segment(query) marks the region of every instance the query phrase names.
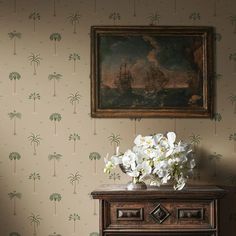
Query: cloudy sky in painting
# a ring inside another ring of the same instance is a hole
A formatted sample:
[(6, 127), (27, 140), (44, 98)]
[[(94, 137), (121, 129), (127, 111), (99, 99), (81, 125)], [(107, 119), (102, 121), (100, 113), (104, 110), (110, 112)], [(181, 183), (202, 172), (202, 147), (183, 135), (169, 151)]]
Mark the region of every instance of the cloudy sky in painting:
[(133, 87), (139, 87), (145, 83), (146, 72), (150, 64), (158, 66), (161, 71), (170, 79), (170, 84), (173, 79), (178, 79), (178, 83), (184, 87), (188, 79), (187, 76), (187, 72), (194, 72), (194, 71), (188, 57), (187, 53), (193, 49), (189, 46), (193, 43), (189, 37), (168, 37), (164, 36), (152, 37), (147, 35), (145, 36), (108, 36), (100, 38), (100, 43), (99, 60), (101, 63), (101, 77), (105, 85), (112, 87), (114, 86), (114, 82), (119, 72), (119, 68), (122, 63), (127, 63), (127, 66), (131, 72), (134, 79)]

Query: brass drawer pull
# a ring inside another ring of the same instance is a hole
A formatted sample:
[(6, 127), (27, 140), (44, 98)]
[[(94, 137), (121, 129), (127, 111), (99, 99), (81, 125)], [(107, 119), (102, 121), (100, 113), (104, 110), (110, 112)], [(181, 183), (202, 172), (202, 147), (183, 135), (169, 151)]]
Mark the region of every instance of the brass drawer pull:
[(200, 208), (196, 209), (178, 209), (178, 213), (177, 215), (178, 219), (183, 220), (203, 220), (204, 218), (204, 210), (203, 208)]
[(143, 208), (132, 209), (122, 208), (118, 208), (117, 211), (117, 220), (143, 220)]

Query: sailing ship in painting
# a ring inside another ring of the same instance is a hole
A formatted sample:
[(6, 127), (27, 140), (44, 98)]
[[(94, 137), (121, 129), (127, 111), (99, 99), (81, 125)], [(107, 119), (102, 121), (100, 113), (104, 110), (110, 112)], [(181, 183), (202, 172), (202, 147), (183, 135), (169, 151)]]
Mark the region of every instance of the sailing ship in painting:
[(130, 71), (127, 67), (127, 63), (123, 63), (120, 65), (120, 69), (118, 74), (114, 83), (119, 91), (119, 92), (123, 94), (128, 93), (132, 93), (132, 84), (133, 78)]
[(101, 91), (101, 96), (103, 108), (115, 107), (118, 108), (134, 108), (145, 107), (149, 108), (176, 107), (182, 107), (202, 105), (202, 97), (198, 95), (199, 79), (195, 73), (189, 72), (184, 76), (183, 73), (173, 72), (163, 70), (157, 65), (151, 64), (145, 68), (145, 75), (143, 79), (143, 85), (140, 87), (135, 86), (136, 82), (136, 78), (130, 69), (131, 65), (126, 62), (120, 64), (119, 69), (114, 75), (113, 83), (112, 86), (102, 86)]
[(164, 88), (164, 87), (168, 82), (169, 80), (161, 70), (156, 66), (151, 66), (150, 65), (149, 70), (146, 71), (146, 77), (145, 90), (146, 94), (154, 92), (156, 93), (157, 92)]
[[(126, 56), (122, 57), (121, 55), (116, 57), (117, 54), (112, 54), (113, 56), (103, 64), (107, 67), (102, 68), (100, 88), (100, 104), (101, 108), (109, 109), (110, 108), (124, 109), (128, 108), (131, 109), (145, 108), (150, 109), (160, 109), (182, 107), (180, 108), (197, 107), (203, 107), (203, 75), (202, 46), (201, 41), (197, 40), (193, 42), (189, 42), (185, 40), (186, 45), (179, 40), (176, 47), (172, 44), (168, 44), (161, 39), (145, 38), (144, 43), (148, 40), (152, 46), (150, 50), (146, 52), (146, 56), (141, 59), (139, 54), (135, 59)], [(108, 51), (116, 47), (119, 44), (114, 44)], [(163, 47), (157, 45), (158, 40), (162, 43)], [(174, 51), (179, 52), (178, 56), (172, 53)], [(136, 56), (136, 51), (132, 53)]]

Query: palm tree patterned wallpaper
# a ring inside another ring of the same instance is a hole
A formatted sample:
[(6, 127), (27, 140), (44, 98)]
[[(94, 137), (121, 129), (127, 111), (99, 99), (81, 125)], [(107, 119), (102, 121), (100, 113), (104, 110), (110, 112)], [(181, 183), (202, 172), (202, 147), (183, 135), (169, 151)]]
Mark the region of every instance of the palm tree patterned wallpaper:
[[(107, 153), (112, 154), (118, 145), (122, 152), (131, 146), (134, 138), (138, 134), (146, 135), (158, 132), (176, 131), (179, 139), (187, 140), (193, 144), (194, 152), (198, 165), (190, 183), (221, 184), (232, 188), (236, 187), (236, 57), (236, 0), (228, 0), (83, 0), (0, 0), (0, 163), (0, 235), (11, 236), (65, 236), (69, 235), (90, 236), (98, 236), (98, 202), (91, 199), (90, 192), (103, 183), (126, 183), (129, 179), (118, 170), (107, 176), (103, 174), (103, 159)], [(215, 113), (213, 119), (142, 119), (138, 118), (128, 119), (94, 119), (90, 117), (90, 25), (209, 25), (215, 27), (215, 69), (216, 99)], [(225, 204), (223, 211), (223, 222), (228, 226), (223, 228), (223, 235), (233, 235), (236, 216), (235, 192)]]

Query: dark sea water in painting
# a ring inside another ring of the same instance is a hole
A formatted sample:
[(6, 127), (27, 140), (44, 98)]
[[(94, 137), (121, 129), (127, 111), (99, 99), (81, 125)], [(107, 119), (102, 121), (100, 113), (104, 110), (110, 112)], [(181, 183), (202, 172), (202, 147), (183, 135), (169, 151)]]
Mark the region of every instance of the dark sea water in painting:
[[(192, 95), (188, 89), (183, 88), (179, 88), (163, 89), (157, 92), (155, 91), (147, 91), (144, 89), (133, 89), (122, 94), (118, 89), (112, 88), (102, 88), (100, 91), (100, 97), (99, 95), (100, 103), (100, 108), (103, 109), (139, 109), (137, 108), (144, 109), (150, 109), (150, 108), (154, 109), (177, 108), (181, 108), (190, 107), (189, 100)], [(197, 105), (202, 107), (202, 99), (200, 99)]]

